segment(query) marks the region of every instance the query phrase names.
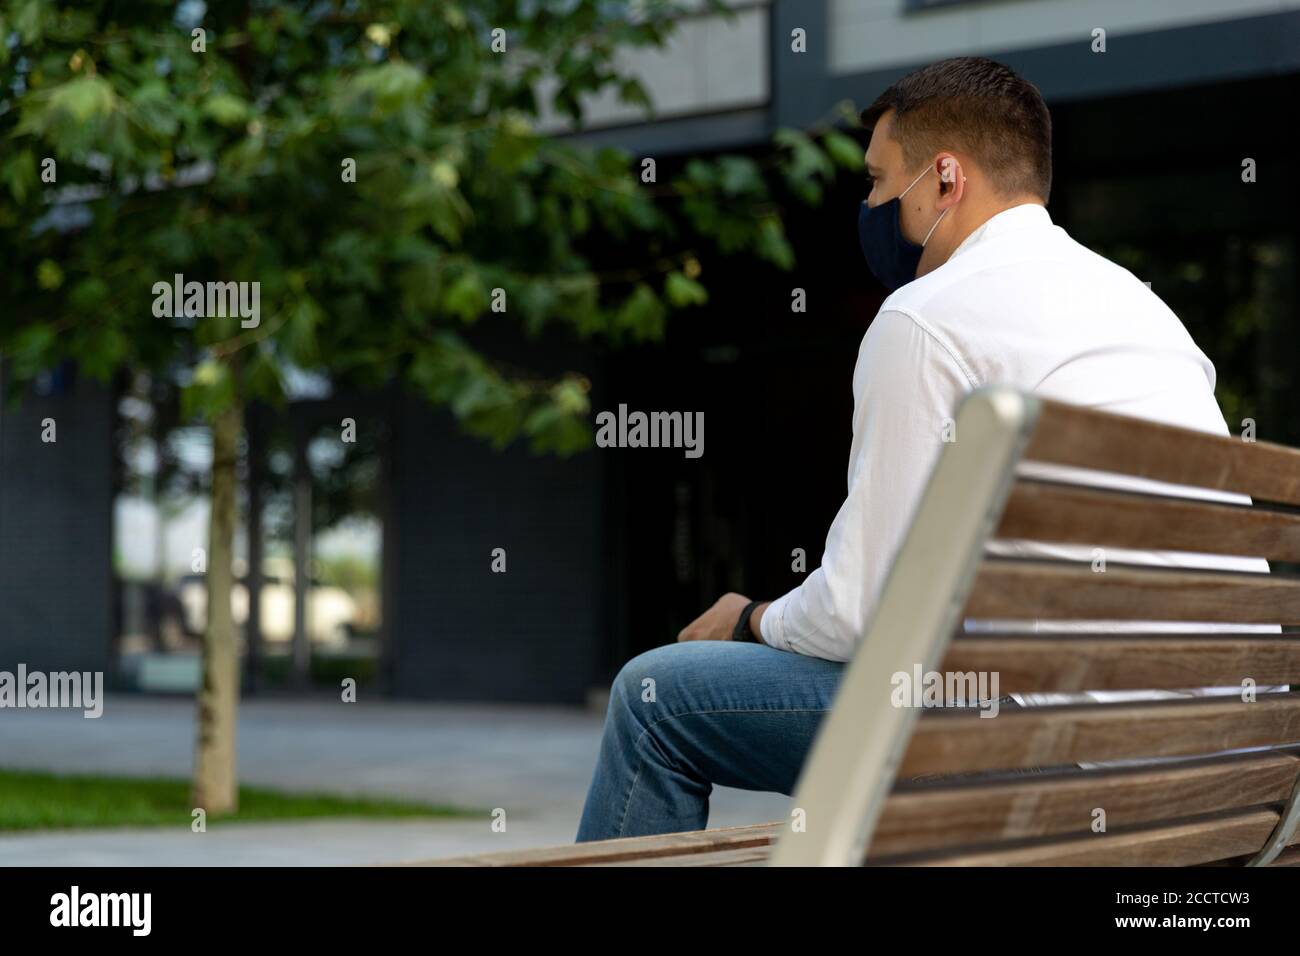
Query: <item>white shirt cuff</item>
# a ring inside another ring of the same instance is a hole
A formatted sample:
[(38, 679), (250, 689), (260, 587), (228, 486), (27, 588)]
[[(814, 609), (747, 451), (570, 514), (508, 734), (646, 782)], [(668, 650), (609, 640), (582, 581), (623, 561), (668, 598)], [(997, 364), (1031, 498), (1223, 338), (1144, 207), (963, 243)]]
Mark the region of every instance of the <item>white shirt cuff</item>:
[(790, 594), (788, 594), (771, 602), (765, 610), (760, 621), (760, 630), (764, 643), (779, 650), (791, 651), (784, 632), (784, 610)]

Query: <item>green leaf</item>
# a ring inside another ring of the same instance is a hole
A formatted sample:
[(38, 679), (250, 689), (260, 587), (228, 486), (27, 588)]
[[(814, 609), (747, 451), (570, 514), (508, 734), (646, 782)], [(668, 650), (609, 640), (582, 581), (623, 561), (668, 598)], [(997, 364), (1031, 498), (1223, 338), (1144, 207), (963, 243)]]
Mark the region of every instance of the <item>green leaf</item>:
[(35, 158), (31, 150), (17, 150), (3, 167), (3, 178), (16, 202), (22, 203), (30, 192), (38, 188), (39, 180)]
[(819, 202), (823, 191), (821, 183), (833, 177), (834, 168), (829, 158), (804, 132), (783, 127), (774, 134), (774, 140), (788, 151), (783, 158), (781, 168), (787, 187), (805, 202), (811, 204)]
[(761, 221), (756, 251), (759, 256), (783, 270), (787, 271), (793, 268), (795, 263), (793, 250), (785, 236), (784, 230), (780, 221), (774, 217), (766, 217)]
[[(287, 357), (296, 365), (305, 368), (313, 367), (318, 361), (317, 325), (323, 317), (322, 311), (312, 298), (304, 296), (291, 305), (288, 319), (279, 339), (285, 345)], [(263, 316), (263, 322), (268, 320)]]
[(729, 195), (760, 194), (765, 192), (763, 180), (757, 163), (747, 157), (727, 156), (718, 160), (719, 175), (718, 182), (723, 192)]
[(633, 76), (620, 81), (618, 89), (618, 97), (620, 101), (629, 105), (642, 107), (647, 113), (653, 112), (653, 103), (647, 91), (642, 83)]
[(197, 366), (189, 383), (181, 390), (181, 415), (186, 418), (199, 418), (211, 422), (222, 412), (229, 408), (235, 399), (234, 380), (227, 365), (214, 359), (205, 359)]
[(831, 130), (823, 137), (823, 144), (831, 158), (845, 169), (856, 172), (861, 172), (864, 167), (864, 150), (858, 143), (848, 136), (836, 130)]
[(429, 79), (419, 68), (405, 61), (389, 61), (377, 66), (357, 71), (347, 80), (341, 92), (340, 105), (343, 110), (368, 112), (377, 117), (385, 117), (404, 109), (418, 105), (429, 87)]
[(74, 285), (69, 294), (69, 303), (76, 312), (88, 314), (96, 314), (110, 293), (107, 283), (97, 277), (89, 277), (79, 281)]
[(667, 310), (652, 289), (644, 283), (638, 283), (631, 294), (618, 309), (615, 322), (618, 329), (630, 331), (635, 341), (642, 341), (661, 338)]
[(129, 341), (119, 329), (111, 327), (102, 327), (92, 331), (88, 337), (79, 359), (79, 367), (88, 375), (102, 382), (110, 379), (113, 372), (122, 361), (129, 351)]
[(63, 270), (58, 263), (50, 259), (44, 259), (38, 265), (36, 275), (38, 286), (45, 290), (56, 290), (63, 284), (64, 278)]
[(171, 96), (165, 84), (157, 80), (152, 80), (144, 83), (131, 94), (129, 101), (133, 118), (147, 133), (160, 139), (172, 136), (177, 131), (179, 124), (178, 110), (173, 96)]
[(228, 93), (217, 93), (208, 97), (204, 103), (203, 114), (224, 126), (237, 126), (246, 122), (250, 114), (250, 109), (248, 103), (239, 97)]
[(704, 305), (708, 300), (708, 292), (702, 284), (678, 271), (668, 273), (665, 284), (665, 295), (670, 304), (676, 308), (682, 308), (692, 305)]
[(111, 84), (99, 75), (84, 75), (53, 88), (48, 95), (48, 112), (55, 114), (62, 114), (78, 123), (86, 123), (94, 119), (109, 115), (115, 107), (117, 98)]
[(443, 305), (445, 311), (467, 323), (476, 319), (487, 309), (489, 302), (488, 292), (477, 271), (471, 268), (463, 271), (451, 282), (444, 292)]
[(15, 338), (13, 350), (16, 355), (39, 360), (43, 360), (46, 353), (54, 343), (56, 339), (55, 330), (46, 324), (40, 323), (24, 327)]
[(79, 156), (91, 150), (107, 156), (121, 156), (131, 152), (132, 144), (128, 131), (127, 115), (112, 85), (99, 74), (80, 76), (52, 87), (29, 94), (24, 101), (16, 131), (20, 135), (28, 134), (47, 140), (60, 155)]

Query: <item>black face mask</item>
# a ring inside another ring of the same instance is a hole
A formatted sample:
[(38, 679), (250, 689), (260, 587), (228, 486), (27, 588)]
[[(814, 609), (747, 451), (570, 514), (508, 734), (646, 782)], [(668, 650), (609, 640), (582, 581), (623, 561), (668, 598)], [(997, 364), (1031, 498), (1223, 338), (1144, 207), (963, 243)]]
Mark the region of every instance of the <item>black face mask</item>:
[(892, 292), (914, 279), (924, 246), (947, 211), (943, 211), (920, 245), (907, 240), (901, 233), (900, 216), (901, 200), (934, 166), (929, 166), (897, 197), (872, 208), (864, 200), (860, 209), (858, 227), (861, 248), (868, 265), (875, 277)]

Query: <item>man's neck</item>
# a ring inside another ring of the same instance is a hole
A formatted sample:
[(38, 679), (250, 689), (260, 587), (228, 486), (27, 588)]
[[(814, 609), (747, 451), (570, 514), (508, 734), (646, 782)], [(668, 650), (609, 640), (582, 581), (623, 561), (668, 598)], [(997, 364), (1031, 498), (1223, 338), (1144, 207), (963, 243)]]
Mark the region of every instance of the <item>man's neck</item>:
[(1016, 198), (978, 205), (966, 202), (959, 203), (940, 224), (926, 245), (919, 263), (917, 273), (918, 278), (942, 266), (970, 235), (999, 213), (1024, 204), (1043, 205), (1042, 200), (1034, 195), (1024, 195)]

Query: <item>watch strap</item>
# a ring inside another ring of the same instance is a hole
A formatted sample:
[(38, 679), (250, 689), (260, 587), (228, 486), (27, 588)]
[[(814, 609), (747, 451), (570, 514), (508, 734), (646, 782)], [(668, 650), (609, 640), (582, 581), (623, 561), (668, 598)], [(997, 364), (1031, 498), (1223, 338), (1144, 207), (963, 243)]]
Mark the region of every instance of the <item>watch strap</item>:
[(749, 620), (755, 608), (762, 602), (754, 599), (746, 605), (741, 612), (732, 633), (732, 640), (759, 643), (758, 639), (752, 632), (749, 626)]

